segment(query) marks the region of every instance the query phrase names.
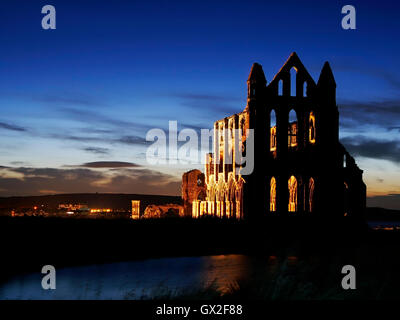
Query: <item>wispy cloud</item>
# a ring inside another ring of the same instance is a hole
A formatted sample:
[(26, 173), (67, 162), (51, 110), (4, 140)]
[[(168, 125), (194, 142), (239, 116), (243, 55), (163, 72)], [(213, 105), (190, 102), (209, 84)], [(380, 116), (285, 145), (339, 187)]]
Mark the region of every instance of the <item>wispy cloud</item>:
[(400, 127), (400, 100), (389, 100), (365, 102), (349, 101), (344, 101), (339, 104), (339, 108), (341, 120), (341, 125), (347, 128), (353, 128), (356, 126), (360, 126), (371, 125), (387, 129), (391, 129)]
[[(67, 140), (76, 142), (89, 143), (94, 143), (92, 142), (107, 144), (116, 144), (137, 145), (146, 145), (149, 143), (143, 137), (131, 135), (115, 136), (117, 137), (107, 135), (99, 136), (76, 135), (72, 135), (59, 133), (53, 133), (55, 134), (50, 134), (45, 137), (61, 140)], [(85, 151), (90, 151), (99, 153), (99, 150), (109, 150), (106, 148), (86, 148)]]
[(84, 147), (86, 148), (82, 148), (82, 150), (87, 152), (97, 154), (108, 155), (110, 153), (110, 149), (106, 148), (98, 147)]
[(94, 168), (129, 168), (140, 167), (140, 165), (133, 163), (129, 162), (113, 161), (98, 161), (96, 162), (90, 162), (79, 165), (79, 167)]
[(400, 78), (397, 73), (392, 72), (387, 70), (376, 67), (367, 66), (359, 64), (349, 63), (343, 63), (335, 64), (335, 71), (352, 72), (358, 73), (358, 74), (370, 76), (382, 80), (395, 89), (400, 89)]
[(353, 155), (371, 158), (378, 159), (388, 160), (394, 162), (392, 163), (400, 164), (400, 142), (392, 140), (380, 140), (368, 138), (357, 135), (359, 136), (347, 137), (340, 140), (345, 146)]
[(55, 190), (59, 193), (82, 193), (103, 192), (126, 193), (158, 194), (173, 195), (179, 194), (181, 180), (173, 176), (156, 171), (144, 168), (132, 168), (126, 167), (116, 168), (112, 168), (108, 171), (104, 171), (94, 170), (90, 168), (40, 168), (22, 167), (14, 168), (9, 167), (0, 169), (11, 173), (0, 177), (0, 196), (29, 195), (38, 195), (43, 194), (43, 190), (54, 190), (51, 193)]
[(399, 131), (400, 133), (400, 126), (396, 127), (388, 127), (388, 131)]
[(139, 136), (127, 135), (129, 136), (122, 136), (118, 138), (113, 140), (113, 142), (131, 145), (146, 145), (150, 143), (145, 140), (146, 139)]
[(4, 122), (0, 122), (0, 129), (11, 130), (9, 131), (26, 132), (27, 130), (27, 128), (26, 128), (12, 124)]
[(192, 110), (197, 110), (204, 113), (210, 114), (210, 113), (218, 117), (226, 116), (242, 111), (243, 107), (243, 100), (237, 97), (233, 97), (222, 95), (212, 95), (204, 93), (170, 93), (168, 96), (178, 98), (180, 105)]
[(107, 106), (107, 103), (94, 96), (84, 94), (75, 92), (75, 93), (70, 92), (68, 93), (47, 94), (37, 95), (32, 95), (31, 98), (35, 101), (44, 103), (49, 104), (53, 106), (58, 106), (62, 105), (69, 106), (94, 107), (102, 107)]
[(14, 166), (24, 166), (29, 165), (28, 162), (20, 161), (11, 161), (10, 164)]

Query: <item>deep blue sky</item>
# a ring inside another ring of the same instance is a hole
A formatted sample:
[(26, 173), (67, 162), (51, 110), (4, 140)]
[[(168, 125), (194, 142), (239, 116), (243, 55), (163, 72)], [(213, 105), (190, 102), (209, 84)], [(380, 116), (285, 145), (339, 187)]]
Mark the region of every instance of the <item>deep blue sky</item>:
[[(145, 161), (143, 139), (148, 129), (155, 127), (166, 128), (169, 120), (177, 120), (181, 127), (209, 128), (215, 120), (242, 110), (245, 106), (246, 80), (253, 61), (262, 64), (267, 80), (271, 80), (292, 51), (296, 52), (316, 81), (325, 60), (330, 62), (338, 84), (337, 99), (341, 114), (341, 139), (355, 156), (360, 167), (364, 170), (369, 196), (369, 204), (400, 208), (400, 94), (399, 55), (400, 5), (394, 1), (211, 1), (49, 1), (2, 1), (0, 5), (0, 166), (0, 195), (92, 191), (129, 192), (179, 193), (180, 175), (187, 168), (179, 166), (165, 168), (148, 166)], [(55, 5), (57, 16), (57, 30), (41, 29), (41, 7), (47, 4)], [(342, 30), (341, 25), (341, 8), (347, 4), (355, 5), (357, 30)], [(115, 168), (100, 168), (102, 164), (82, 165), (97, 161), (114, 161)], [(141, 167), (125, 165), (120, 161), (137, 164)]]

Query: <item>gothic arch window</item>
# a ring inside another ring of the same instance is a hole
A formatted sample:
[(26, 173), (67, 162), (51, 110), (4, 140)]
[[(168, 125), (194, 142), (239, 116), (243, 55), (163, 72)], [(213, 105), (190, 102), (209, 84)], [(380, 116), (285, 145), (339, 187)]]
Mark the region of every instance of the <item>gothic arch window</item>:
[(208, 200), (212, 202), (216, 201), (216, 188), (214, 184), (209, 190), (208, 195)]
[(204, 201), (206, 198), (206, 194), (204, 190), (201, 190), (198, 194), (196, 198), (198, 198), (195, 200)]
[(222, 125), (220, 125), (219, 128), (219, 156), (220, 166), (223, 165), (224, 149), (224, 142), (225, 144), (224, 137), (224, 133), (225, 135), (224, 129)]
[(276, 180), (273, 176), (270, 181), (270, 210), (271, 212), (275, 212), (276, 210)]
[(235, 195), (236, 197), (236, 206), (235, 204), (236, 210), (236, 217), (237, 219), (241, 219), (243, 216), (243, 209), (242, 204), (243, 196), (243, 192), (242, 187), (243, 189), (243, 183), (240, 179), (236, 185)]
[(233, 125), (233, 121), (230, 121), (229, 124), (228, 138), (229, 144), (228, 143), (229, 161), (230, 161), (229, 164), (232, 164), (234, 147), (234, 134)]
[(349, 207), (349, 187), (347, 183), (345, 182), (344, 181), (343, 190), (343, 206), (344, 216), (346, 216), (348, 215)]
[(314, 206), (314, 196), (315, 182), (313, 178), (311, 177), (309, 180), (309, 212), (313, 212)]
[(297, 71), (295, 67), (294, 67), (290, 69), (290, 78), (291, 90), (290, 95), (292, 96), (296, 96), (296, 81)]
[(279, 96), (283, 96), (283, 80), (279, 80), (278, 83), (278, 94)]
[(314, 144), (316, 140), (316, 136), (315, 117), (314, 113), (311, 111), (309, 115), (309, 142), (312, 144)]
[(288, 211), (291, 212), (296, 212), (297, 210), (297, 191), (298, 187), (297, 178), (296, 180), (295, 176), (291, 176), (289, 180), (288, 181), (289, 199), (288, 204)]
[(240, 126), (242, 137), (245, 137), (246, 132), (245, 129), (245, 118), (243, 117), (240, 121)]
[(197, 179), (197, 186), (204, 186), (204, 182), (203, 177), (202, 175), (199, 175)]
[(274, 110), (272, 110), (270, 114), (270, 151), (275, 151), (277, 146), (276, 143), (276, 114)]
[(307, 97), (307, 87), (308, 85), (306, 81), (304, 81), (303, 84), (303, 97)]
[(235, 195), (236, 186), (235, 182), (232, 180), (230, 180), (230, 184), (228, 186), (228, 200), (231, 201), (235, 201), (236, 199), (236, 193)]
[(240, 125), (241, 135), (242, 135), (240, 143), (242, 151), (243, 156), (246, 156), (246, 149), (245, 145), (246, 135), (245, 121), (245, 117), (242, 117), (240, 121)]
[(296, 111), (292, 109), (289, 114), (288, 134), (288, 147), (291, 148), (296, 147), (297, 145), (297, 124), (298, 124)]

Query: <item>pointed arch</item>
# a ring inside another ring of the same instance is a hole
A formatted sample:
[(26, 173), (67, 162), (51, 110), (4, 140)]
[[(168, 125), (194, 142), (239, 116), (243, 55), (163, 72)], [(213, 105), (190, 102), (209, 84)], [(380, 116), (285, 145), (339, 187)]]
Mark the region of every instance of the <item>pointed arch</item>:
[(215, 183), (213, 181), (212, 183), (208, 188), (208, 193), (207, 198), (209, 201), (213, 201), (213, 202), (217, 200), (217, 187)]
[(301, 97), (302, 96), (304, 97), (310, 94), (310, 89), (314, 88), (316, 84), (311, 76), (308, 72), (295, 52), (293, 52), (276, 75), (274, 77), (270, 84), (272, 84), (278, 95), (288, 95)]
[(206, 194), (205, 190), (201, 190), (197, 193), (196, 200), (202, 201), (205, 201), (206, 199)]
[(290, 91), (290, 96), (296, 96), (297, 94), (296, 86), (297, 80), (297, 69), (294, 67), (293, 66), (290, 70), (290, 86), (291, 84)]
[(311, 144), (315, 144), (316, 140), (316, 127), (315, 116), (312, 110), (309, 115), (309, 141)]
[(223, 164), (225, 147), (225, 134), (224, 127), (222, 123), (220, 123), (219, 126), (219, 162), (221, 173)]
[(283, 96), (283, 81), (281, 78), (278, 82), (278, 94), (279, 96)]
[(231, 119), (229, 120), (228, 129), (229, 127), (228, 134), (228, 138), (227, 136), (228, 142), (228, 162), (227, 162), (230, 166), (233, 162), (234, 144), (235, 144), (234, 139), (234, 127), (233, 120)]
[(272, 109), (270, 113), (270, 128), (274, 127), (275, 125), (276, 127), (276, 113), (274, 109)]
[(233, 176), (232, 173), (229, 173), (228, 180), (227, 188), (228, 190), (228, 200), (231, 201), (235, 201), (236, 195), (235, 196), (236, 186), (236, 181), (235, 181)]
[(246, 155), (246, 118), (247, 117), (243, 116), (240, 118), (239, 127), (240, 125), (240, 130), (241, 138), (239, 135), (239, 147), (241, 148), (242, 156), (245, 157)]
[(295, 176), (291, 176), (288, 181), (289, 198), (288, 207), (288, 211), (291, 212), (297, 212), (297, 195), (298, 189), (297, 191), (298, 185), (297, 180)]
[(296, 147), (298, 139), (297, 138), (297, 125), (298, 123), (297, 118), (297, 114), (295, 110), (293, 108), (289, 113), (288, 135), (288, 147), (291, 148)]
[(246, 135), (246, 129), (245, 131), (246, 127), (245, 129), (246, 124), (246, 120), (245, 117), (242, 117), (240, 120), (240, 128), (242, 136), (243, 137), (247, 136)]
[(270, 115), (270, 151), (275, 151), (277, 146), (276, 145), (276, 114), (274, 109), (272, 109)]
[(314, 196), (315, 182), (313, 178), (311, 177), (309, 180), (309, 212), (313, 212), (314, 210)]
[(272, 177), (270, 181), (270, 212), (275, 212), (276, 210), (276, 181), (275, 177)]
[(306, 80), (305, 82), (304, 80), (302, 88), (303, 89), (302, 91), (302, 95), (303, 97), (307, 97), (308, 84)]
[(242, 219), (243, 217), (243, 192), (244, 184), (245, 182), (243, 178), (239, 178), (239, 179), (236, 183), (236, 188), (235, 192), (236, 200), (235, 210), (236, 212), (236, 218), (238, 219)]
[(297, 114), (295, 110), (293, 109), (291, 109), (289, 113), (289, 121), (290, 123), (297, 122)]
[(350, 198), (349, 187), (347, 183), (345, 182), (344, 181), (343, 188), (343, 208), (344, 216), (347, 216), (349, 213), (349, 204)]

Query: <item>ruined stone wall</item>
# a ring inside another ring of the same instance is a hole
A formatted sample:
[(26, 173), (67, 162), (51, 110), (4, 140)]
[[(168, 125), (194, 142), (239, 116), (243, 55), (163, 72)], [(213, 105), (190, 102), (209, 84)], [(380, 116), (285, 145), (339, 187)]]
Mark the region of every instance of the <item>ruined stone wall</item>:
[(183, 217), (184, 215), (184, 210), (183, 206), (174, 204), (166, 204), (164, 205), (151, 205), (147, 206), (144, 212), (144, 214), (142, 218), (146, 219), (147, 218), (158, 218), (179, 217)]
[(194, 169), (183, 174), (182, 179), (182, 196), (184, 207), (184, 211), (183, 215), (188, 217), (192, 216), (192, 204), (194, 200), (205, 200), (206, 196), (205, 176), (200, 170)]
[[(197, 218), (207, 215), (219, 217), (254, 218), (277, 214), (284, 215), (319, 213), (348, 216), (361, 214), (365, 207), (366, 187), (362, 179), (362, 171), (340, 143), (339, 138), (339, 115), (336, 103), (336, 84), (329, 63), (324, 64), (317, 84), (312, 78), (301, 62), (296, 53), (292, 53), (288, 60), (271, 81), (267, 84), (261, 65), (254, 63), (248, 79), (248, 95), (246, 108), (241, 112), (214, 122), (213, 153), (207, 154), (204, 188), (196, 185), (199, 170), (190, 171), (184, 174), (182, 184), (182, 196), (185, 206), (185, 215)], [(253, 130), (254, 146), (253, 172), (246, 175), (242, 167), (237, 164), (251, 150), (246, 132), (247, 129)], [(237, 139), (243, 141), (239, 146), (235, 143)], [(343, 157), (347, 160), (343, 166)]]

